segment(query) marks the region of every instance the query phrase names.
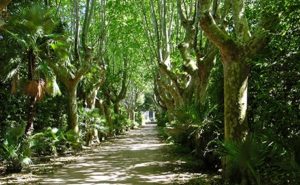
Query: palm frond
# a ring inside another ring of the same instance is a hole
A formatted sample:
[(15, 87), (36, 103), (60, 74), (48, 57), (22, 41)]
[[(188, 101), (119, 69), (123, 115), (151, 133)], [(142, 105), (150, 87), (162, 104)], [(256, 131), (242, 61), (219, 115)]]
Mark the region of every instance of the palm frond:
[(13, 78), (19, 73), (20, 65), (16, 65), (18, 66), (14, 68), (10, 71), (8, 73), (6, 76), (6, 79), (5, 77), (4, 82), (6, 82), (12, 79)]

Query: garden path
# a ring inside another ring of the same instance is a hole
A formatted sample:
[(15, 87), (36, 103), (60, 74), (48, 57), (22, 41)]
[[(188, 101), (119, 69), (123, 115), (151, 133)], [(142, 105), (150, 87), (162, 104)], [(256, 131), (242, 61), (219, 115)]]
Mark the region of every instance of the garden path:
[(126, 135), (123, 135), (112, 141), (104, 143), (94, 151), (92, 153), (81, 156), (75, 163), (66, 165), (53, 174), (42, 177), (43, 181), (39, 184), (69, 184), (67, 185), (76, 184), (86, 185), (97, 184), (111, 184), (118, 185), (127, 184), (125, 185), (134, 184), (179, 184), (186, 182), (198, 174), (185, 172), (181, 169), (181, 164), (185, 162), (176, 159), (170, 156), (169, 147), (166, 143), (164, 143), (159, 139), (157, 130), (154, 124), (147, 124), (139, 129), (129, 131)]

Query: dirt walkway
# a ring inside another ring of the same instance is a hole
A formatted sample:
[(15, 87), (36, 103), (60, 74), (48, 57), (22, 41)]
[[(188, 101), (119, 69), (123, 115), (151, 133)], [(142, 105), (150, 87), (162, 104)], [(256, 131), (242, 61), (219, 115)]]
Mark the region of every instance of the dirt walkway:
[(168, 146), (160, 141), (157, 135), (158, 134), (153, 124), (148, 124), (140, 129), (130, 131), (127, 135), (121, 137), (111, 142), (105, 143), (91, 154), (80, 157), (76, 163), (68, 165), (60, 169), (56, 173), (42, 177), (43, 181), (39, 184), (88, 184), (134, 184), (174, 184), (174, 182), (179, 183), (186, 181), (196, 174), (185, 173), (179, 170), (181, 161), (176, 161), (175, 159), (171, 159), (167, 151)]

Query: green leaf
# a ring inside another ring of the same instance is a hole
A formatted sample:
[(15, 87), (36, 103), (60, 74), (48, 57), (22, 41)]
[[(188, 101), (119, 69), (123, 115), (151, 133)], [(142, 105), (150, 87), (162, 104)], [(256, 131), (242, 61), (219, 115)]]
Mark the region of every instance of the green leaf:
[(60, 89), (58, 85), (55, 77), (51, 77), (53, 78), (47, 80), (46, 87), (46, 92), (50, 95), (54, 97), (57, 96), (61, 95), (61, 93)]

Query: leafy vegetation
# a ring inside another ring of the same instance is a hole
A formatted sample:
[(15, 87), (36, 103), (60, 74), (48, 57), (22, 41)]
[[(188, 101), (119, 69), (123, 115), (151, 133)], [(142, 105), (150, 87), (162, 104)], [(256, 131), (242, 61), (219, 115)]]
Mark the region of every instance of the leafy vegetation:
[(300, 38), (300, 3), (296, 0), (264, 1), (236, 0), (232, 1), (222, 0), (144, 0), (130, 1), (108, 0), (76, 0), (72, 1), (30, 0), (12, 1), (6, 0), (0, 2), (0, 164), (6, 167), (7, 172), (20, 172), (24, 166), (32, 162), (30, 157), (55, 156), (73, 153), (87, 146), (97, 145), (108, 138), (121, 134), (144, 124), (143, 111), (151, 110), (156, 112), (156, 121), (166, 141), (182, 146), (182, 150), (196, 158), (201, 170), (216, 174), (222, 175), (222, 184), (240, 184), (244, 185), (265, 184), (298, 184), (300, 176), (300, 100), (299, 96), (300, 82)]

